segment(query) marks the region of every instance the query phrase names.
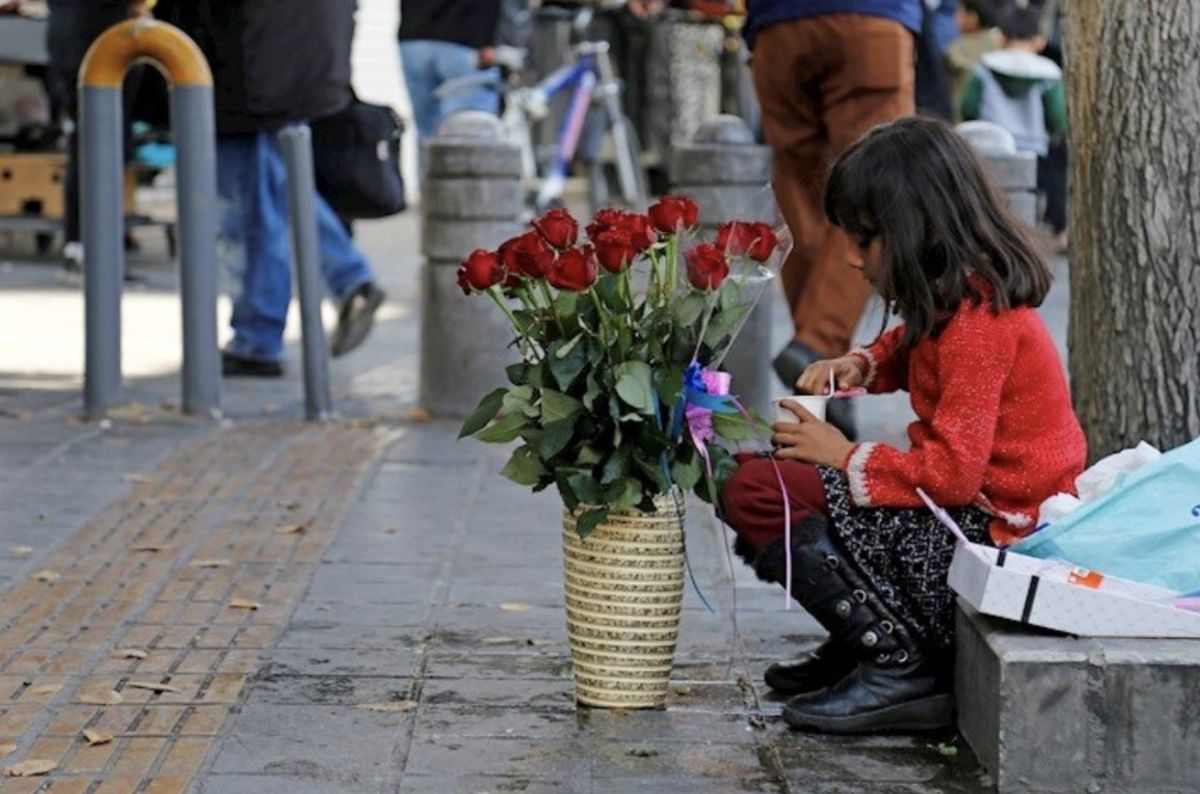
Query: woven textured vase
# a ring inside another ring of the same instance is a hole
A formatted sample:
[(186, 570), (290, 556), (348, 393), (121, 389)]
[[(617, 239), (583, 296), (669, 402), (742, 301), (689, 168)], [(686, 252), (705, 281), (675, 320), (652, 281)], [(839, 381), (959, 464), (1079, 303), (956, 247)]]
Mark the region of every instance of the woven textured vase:
[(654, 513), (635, 511), (616, 513), (581, 541), (577, 533), (574, 516), (568, 511), (564, 517), (565, 598), (577, 702), (591, 706), (629, 708), (661, 708), (665, 704), (677, 640), (684, 584), (683, 504), (668, 496), (656, 499)]

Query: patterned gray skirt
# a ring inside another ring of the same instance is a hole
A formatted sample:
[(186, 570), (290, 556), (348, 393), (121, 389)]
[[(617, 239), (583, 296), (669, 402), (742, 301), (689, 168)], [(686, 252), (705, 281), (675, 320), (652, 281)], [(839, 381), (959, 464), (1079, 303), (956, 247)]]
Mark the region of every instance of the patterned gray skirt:
[[(857, 508), (851, 501), (847, 476), (838, 470), (818, 465), (827, 500), (827, 514), (831, 533), (869, 582), (879, 597), (933, 649), (942, 650), (952, 646), (954, 627), (954, 598), (946, 580), (955, 545), (955, 537), (927, 509), (881, 508)], [(992, 518), (980, 509), (967, 507), (947, 510), (971, 541), (991, 545), (988, 527)]]

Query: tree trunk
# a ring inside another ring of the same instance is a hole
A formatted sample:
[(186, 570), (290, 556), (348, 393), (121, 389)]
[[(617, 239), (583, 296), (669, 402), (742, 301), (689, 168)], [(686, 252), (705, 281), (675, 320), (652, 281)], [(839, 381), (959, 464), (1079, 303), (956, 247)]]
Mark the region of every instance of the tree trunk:
[(1144, 439), (1165, 450), (1200, 436), (1200, 0), (1071, 0), (1066, 19), (1067, 91), (1070, 117), (1072, 262), (1069, 346), (1071, 378), (1076, 409), (1086, 431), (1092, 460)]

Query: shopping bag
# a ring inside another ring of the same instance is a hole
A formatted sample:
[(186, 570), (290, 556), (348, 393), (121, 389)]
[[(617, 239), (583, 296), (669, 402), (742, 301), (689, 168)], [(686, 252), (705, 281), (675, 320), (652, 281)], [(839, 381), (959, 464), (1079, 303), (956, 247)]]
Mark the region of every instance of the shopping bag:
[(1200, 439), (1197, 439), (1124, 476), (1113, 489), (1013, 545), (1011, 551), (1044, 559), (1058, 559), (1110, 575), (1189, 593), (1200, 589)]

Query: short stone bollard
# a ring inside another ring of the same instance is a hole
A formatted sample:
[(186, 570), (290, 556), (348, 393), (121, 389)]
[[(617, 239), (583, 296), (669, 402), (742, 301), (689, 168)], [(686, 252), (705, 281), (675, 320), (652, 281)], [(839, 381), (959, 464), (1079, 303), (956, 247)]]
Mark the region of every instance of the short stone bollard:
[(422, 303), (419, 398), (421, 406), (438, 416), (457, 417), (469, 415), (482, 395), (505, 383), (505, 366), (516, 359), (508, 346), (515, 334), (501, 311), (487, 301), (469, 300), (457, 285), (457, 266), (475, 249), (494, 250), (500, 243), (522, 231), (520, 220), (523, 210), (520, 148), (504, 140), (499, 120), (484, 112), (468, 111), (447, 117), (423, 150), (422, 251), (426, 261), (422, 274)]
[(1030, 152), (1017, 152), (1009, 154), (982, 153), (980, 158), (997, 188), (1003, 192), (1008, 201), (1009, 207), (1019, 220), (1031, 227), (1036, 227), (1038, 218), (1037, 211), (1037, 156)]
[[(670, 174), (673, 194), (691, 196), (699, 205), (701, 234), (708, 239), (714, 237), (718, 224), (734, 219), (776, 223), (778, 214), (770, 183), (772, 158), (768, 147), (757, 145), (749, 128), (737, 116), (719, 115), (703, 123), (689, 142), (676, 146), (672, 154)], [(779, 289), (776, 284), (768, 284), (758, 304), (746, 323), (722, 366), (733, 376), (733, 388), (744, 404), (762, 413), (768, 411), (770, 398), (775, 391), (770, 367), (772, 303), (778, 299)]]

